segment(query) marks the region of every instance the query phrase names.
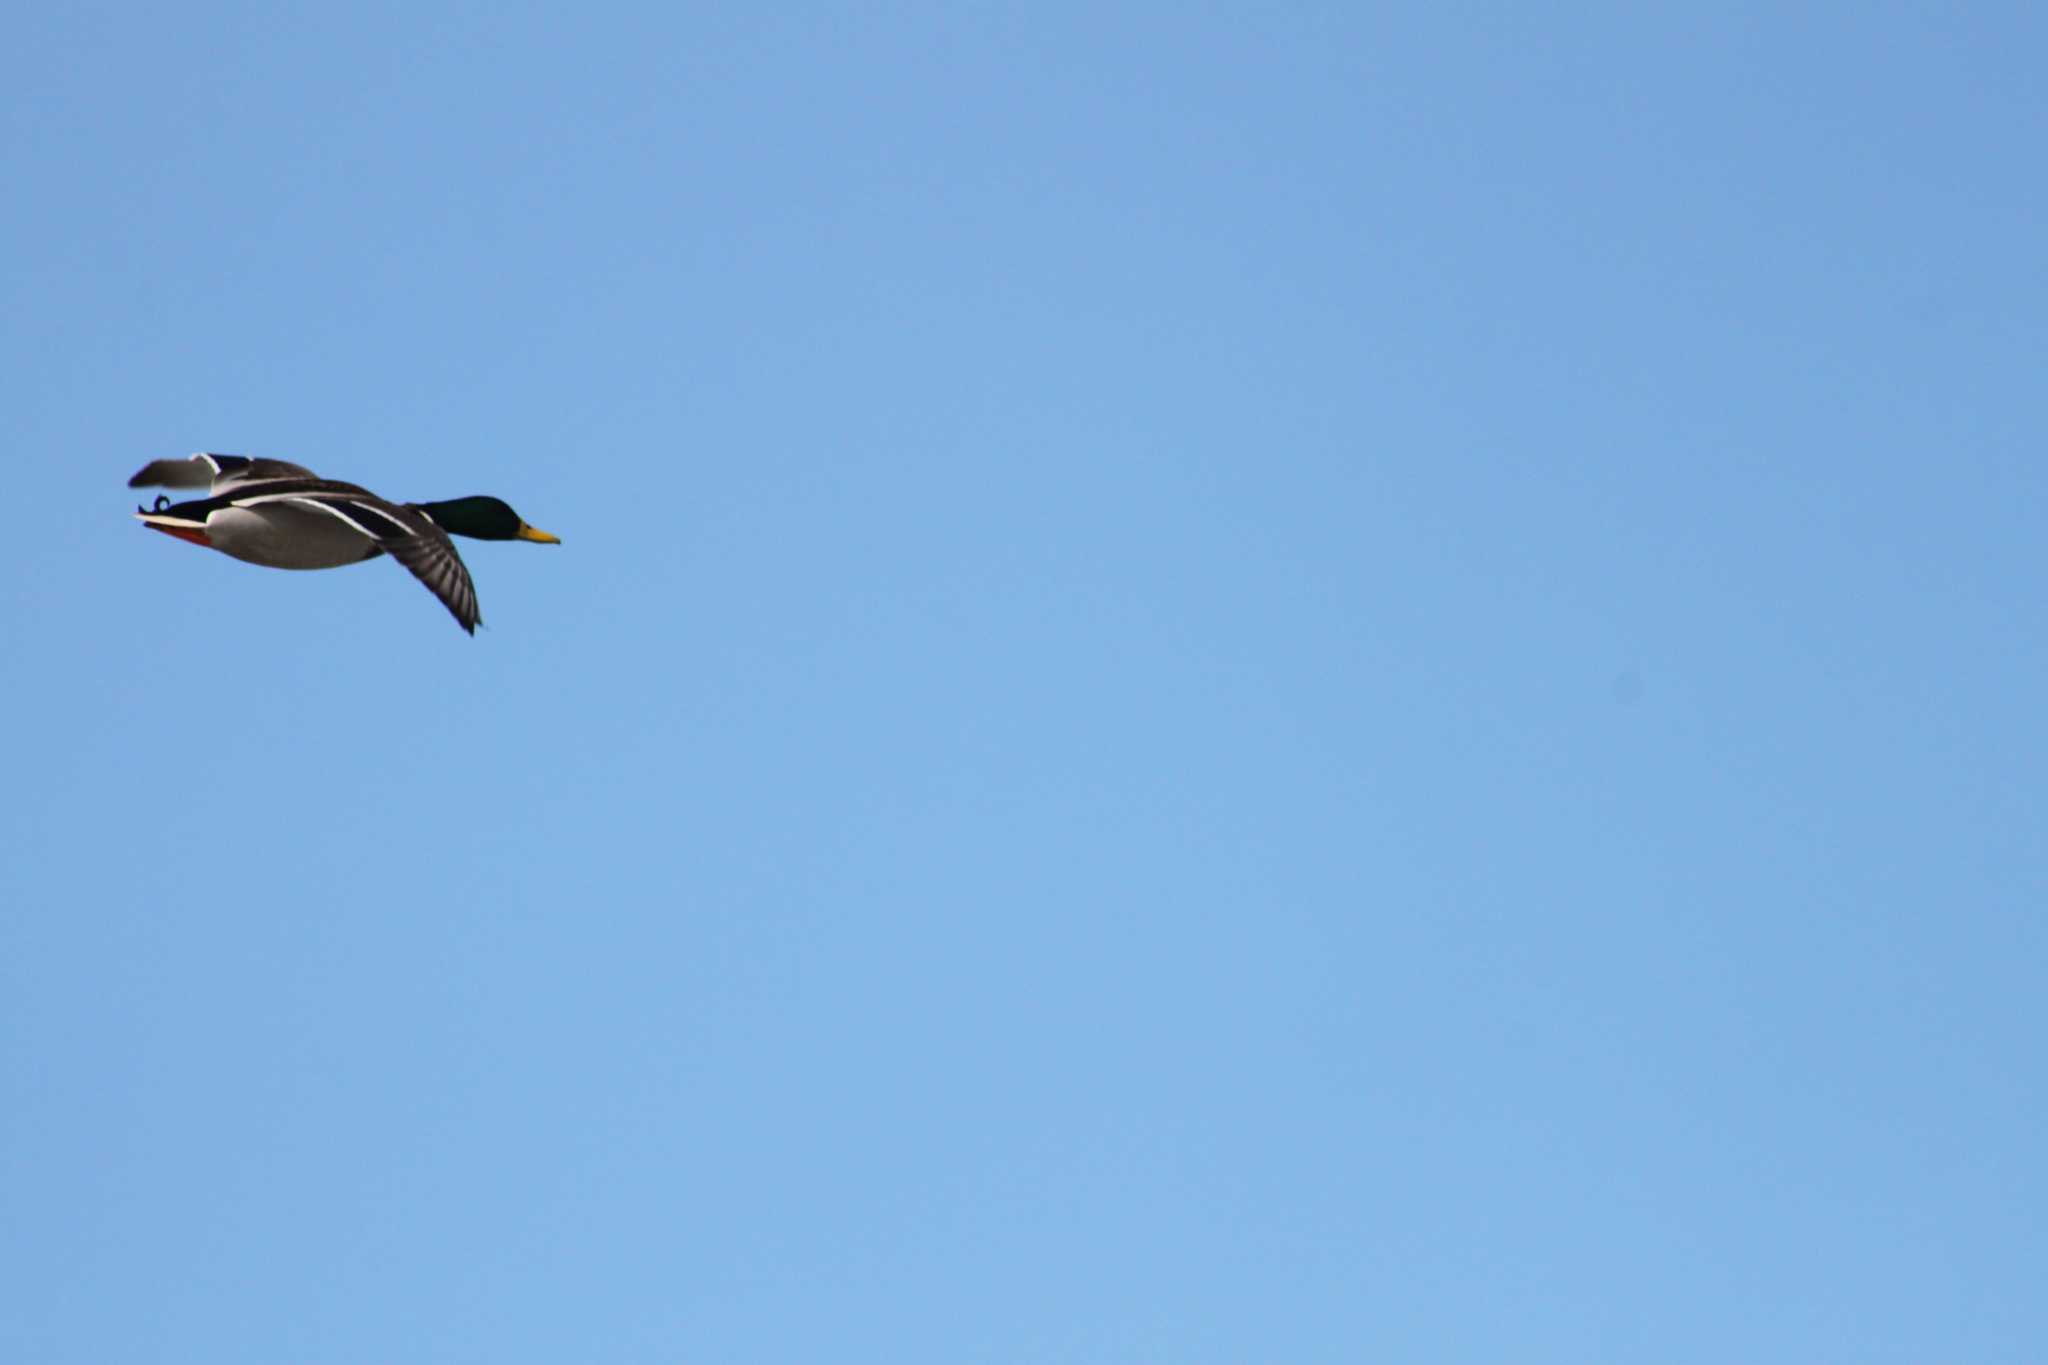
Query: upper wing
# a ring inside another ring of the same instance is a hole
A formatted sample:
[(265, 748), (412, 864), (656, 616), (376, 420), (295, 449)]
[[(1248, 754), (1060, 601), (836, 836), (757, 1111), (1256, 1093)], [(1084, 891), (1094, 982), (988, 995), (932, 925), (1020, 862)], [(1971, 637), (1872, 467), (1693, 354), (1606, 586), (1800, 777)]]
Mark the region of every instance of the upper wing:
[(216, 494), (252, 482), (285, 478), (316, 478), (311, 470), (285, 461), (201, 452), (182, 460), (157, 460), (146, 465), (128, 481), (131, 488), (157, 486), (180, 488), (206, 487)]

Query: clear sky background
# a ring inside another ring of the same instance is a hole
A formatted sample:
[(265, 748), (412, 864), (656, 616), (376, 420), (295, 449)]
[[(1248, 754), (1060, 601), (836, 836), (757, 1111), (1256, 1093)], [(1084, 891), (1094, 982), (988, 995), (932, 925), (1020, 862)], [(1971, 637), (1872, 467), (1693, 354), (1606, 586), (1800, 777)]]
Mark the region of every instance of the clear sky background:
[[(2036, 1361), (2048, 1336), (2043, 570), (2047, 19), (2038, 5), (42, 6), (14, 13), (5, 47), (4, 396), (12, 468), (0, 751), (0, 1359), (36, 1364), (576, 1361)], [(123, 481), (145, 461), (205, 449), (281, 457), (405, 500), (498, 493), (563, 546), (467, 544), (488, 627), (472, 640), (396, 565), (273, 573), (144, 532)]]

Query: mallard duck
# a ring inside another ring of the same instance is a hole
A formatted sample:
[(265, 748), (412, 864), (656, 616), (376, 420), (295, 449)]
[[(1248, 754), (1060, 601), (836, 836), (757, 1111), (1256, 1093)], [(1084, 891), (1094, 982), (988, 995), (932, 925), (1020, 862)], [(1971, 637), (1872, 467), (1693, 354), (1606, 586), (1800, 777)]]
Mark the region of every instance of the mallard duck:
[(152, 529), (251, 563), (285, 569), (323, 569), (358, 563), (387, 553), (408, 569), (438, 597), (466, 632), (472, 634), (481, 617), (471, 577), (449, 536), (559, 544), (559, 538), (526, 524), (504, 501), (486, 495), (423, 503), (392, 503), (356, 485), (323, 479), (304, 467), (276, 460), (198, 452), (187, 459), (153, 461), (130, 478), (129, 487), (208, 488), (210, 497), (175, 504), (161, 494), (152, 508), (137, 507), (137, 517)]

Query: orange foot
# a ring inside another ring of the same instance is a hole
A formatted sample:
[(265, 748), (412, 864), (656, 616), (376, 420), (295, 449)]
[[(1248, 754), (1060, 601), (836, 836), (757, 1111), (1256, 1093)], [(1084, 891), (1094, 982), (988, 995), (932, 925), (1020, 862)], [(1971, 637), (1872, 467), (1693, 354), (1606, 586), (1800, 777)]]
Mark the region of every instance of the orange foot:
[(153, 523), (144, 523), (151, 529), (157, 530), (171, 536), (205, 547), (211, 548), (210, 538), (203, 531), (181, 527), (171, 527)]

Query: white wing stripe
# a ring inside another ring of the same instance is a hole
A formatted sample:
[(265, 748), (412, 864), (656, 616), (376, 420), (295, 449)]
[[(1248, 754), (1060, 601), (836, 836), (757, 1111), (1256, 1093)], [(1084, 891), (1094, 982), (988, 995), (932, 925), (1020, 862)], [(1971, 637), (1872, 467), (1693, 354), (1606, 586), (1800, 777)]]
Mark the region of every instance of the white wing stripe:
[(391, 533), (372, 530), (364, 514), (371, 514), (392, 526), (399, 537), (410, 537), (420, 534), (420, 530), (383, 508), (354, 499), (347, 499), (346, 504), (355, 514), (343, 510), (336, 502), (288, 492), (259, 494), (233, 500), (232, 506), (247, 508), (280, 501), (318, 509), (342, 521), (370, 539), (383, 542), (392, 538)]
[(379, 507), (351, 499), (351, 505), (363, 511), (375, 514), (396, 527), (401, 534), (408, 535), (418, 534), (416, 529), (408, 525), (404, 521)]
[[(284, 500), (323, 511), (342, 521), (366, 537), (374, 541), (379, 539), (376, 535), (348, 515), (332, 505), (315, 499), (302, 497), (286, 496)], [(250, 500), (255, 501), (278, 500), (273, 498)]]

